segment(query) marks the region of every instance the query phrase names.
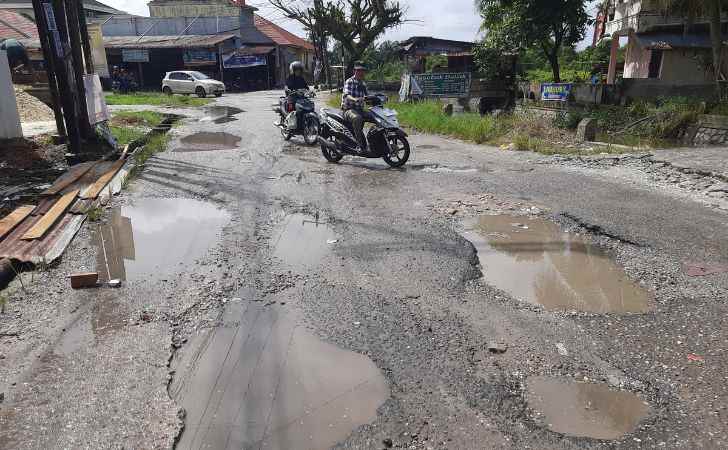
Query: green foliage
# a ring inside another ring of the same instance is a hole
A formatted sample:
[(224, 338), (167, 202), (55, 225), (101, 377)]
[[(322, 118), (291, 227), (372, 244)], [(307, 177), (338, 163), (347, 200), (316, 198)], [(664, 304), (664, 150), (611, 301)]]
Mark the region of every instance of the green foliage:
[(144, 130), (136, 127), (122, 126), (116, 126), (112, 125), (108, 128), (110, 128), (112, 134), (115, 138), (119, 145), (123, 146), (137, 140), (142, 138), (145, 134)]
[(565, 47), (571, 47), (583, 39), (586, 27), (591, 21), (587, 12), (585, 0), (476, 0), (476, 5), (483, 19), (481, 28), (487, 32), (483, 44), (487, 47), (507, 53), (512, 53), (528, 48), (539, 48), (552, 68), (555, 81), (560, 81), (559, 57)]
[(152, 128), (158, 125), (163, 120), (164, 116), (158, 112), (152, 111), (118, 111), (113, 113), (113, 117), (110, 121), (111, 125), (128, 125), (143, 126)]
[(443, 55), (433, 55), (427, 57), (425, 61), (425, 69), (427, 72), (431, 72), (438, 68), (448, 68), (448, 60), (447, 56)]
[(93, 222), (99, 221), (103, 214), (103, 208), (99, 206), (94, 206), (96, 207), (91, 207), (86, 210), (86, 214), (89, 220)]
[(579, 123), (588, 116), (585, 112), (577, 110), (572, 110), (559, 115), (553, 121), (555, 126), (559, 128), (571, 130), (577, 130)]
[[(561, 75), (560, 82), (571, 82), (575, 83), (582, 82), (587, 82), (591, 76), (590, 72), (570, 69), (561, 69), (560, 73)], [(525, 73), (527, 80), (550, 83), (548, 82), (555, 82), (552, 70), (544, 68), (540, 69), (530, 70)]]
[(105, 97), (107, 105), (142, 105), (165, 106), (192, 107), (196, 107), (205, 105), (211, 102), (211, 99), (204, 99), (190, 96), (180, 95), (167, 95), (160, 92), (134, 92), (136, 93), (125, 94), (107, 93)]

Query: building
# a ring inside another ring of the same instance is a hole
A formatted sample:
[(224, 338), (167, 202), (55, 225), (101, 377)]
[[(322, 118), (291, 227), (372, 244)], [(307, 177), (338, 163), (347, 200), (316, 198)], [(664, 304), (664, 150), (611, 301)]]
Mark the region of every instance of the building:
[[(116, 9), (101, 2), (94, 0), (83, 0), (84, 11), (86, 12), (86, 17), (90, 19), (108, 17), (112, 15), (124, 14), (124, 12)], [(8, 11), (20, 14), (21, 15), (34, 21), (34, 10), (31, 0), (0, 0), (0, 11)]]
[(453, 72), (471, 72), (474, 68), (473, 48), (475, 44), (472, 42), (448, 40), (431, 37), (424, 37), (419, 36), (412, 37), (400, 43), (400, 56), (410, 70), (414, 73), (421, 73), (425, 71), (426, 67), (426, 57), (438, 55), (447, 56), (448, 60), (448, 65), (447, 70)]
[(257, 9), (245, 4), (244, 0), (233, 1), (217, 0), (155, 0), (149, 3), (151, 17), (123, 15), (110, 17), (101, 21), (109, 64), (122, 66), (138, 74), (143, 85), (150, 88), (159, 86), (163, 75), (162, 66), (167, 71), (189, 69), (199, 70), (223, 81), (233, 90), (258, 90), (282, 85), (288, 73), (288, 65), (295, 60), (301, 61), (310, 74), (314, 69), (314, 48), (312, 44), (255, 13)]
[[(686, 17), (668, 15), (659, 8), (659, 2), (655, 0), (610, 0), (606, 5), (606, 9), (603, 13), (602, 37), (613, 38), (607, 84), (615, 83), (617, 72), (617, 53), (620, 43), (620, 38), (627, 37), (624, 74), (624, 79), (649, 79), (677, 84), (704, 84), (714, 82), (714, 72), (711, 65), (712, 58), (708, 19), (704, 17), (696, 17), (686, 33)], [(728, 52), (724, 51), (722, 72), (728, 75)], [(728, 20), (727, 16), (723, 21), (724, 27)]]

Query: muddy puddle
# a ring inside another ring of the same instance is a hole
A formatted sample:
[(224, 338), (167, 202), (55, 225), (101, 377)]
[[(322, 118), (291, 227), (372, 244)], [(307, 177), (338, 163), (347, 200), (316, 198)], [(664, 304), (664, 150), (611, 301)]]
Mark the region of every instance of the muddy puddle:
[(536, 421), (555, 432), (572, 436), (587, 437), (604, 440), (616, 440), (635, 430), (642, 419), (646, 417), (650, 410), (649, 405), (633, 393), (613, 390), (604, 385), (563, 381), (546, 377), (532, 377), (527, 380), (527, 401), (530, 409), (534, 411)]
[(228, 213), (209, 203), (188, 199), (149, 198), (137, 200), (134, 204), (113, 209), (107, 221), (96, 228), (93, 237), (93, 242), (97, 249), (97, 269), (101, 282), (116, 279), (124, 281), (155, 279), (166, 274), (178, 271), (180, 264), (190, 264), (204, 255), (217, 241), (222, 228), (229, 220)]
[(357, 427), (375, 421), (377, 408), (389, 397), (389, 385), (376, 366), (366, 357), (323, 342), (297, 323), (293, 314), (252, 302), (233, 302), (228, 305), (223, 325), (211, 330), (203, 330), (182, 349), (180, 358), (175, 361), (176, 375), (169, 392), (186, 409), (185, 428), (176, 449), (222, 448), (289, 449), (328, 449), (346, 438)]
[(210, 151), (233, 150), (238, 149), (238, 145), (241, 140), (241, 137), (225, 132), (198, 132), (181, 138), (179, 147), (175, 148), (173, 152), (201, 152)]
[(315, 266), (331, 251), (332, 246), (338, 243), (335, 233), (325, 218), (301, 214), (292, 214), (286, 216), (278, 232), (273, 238), (272, 244), (274, 249), (274, 256), (289, 266), (296, 269), (303, 269)]
[(204, 122), (212, 122), (216, 124), (222, 124), (232, 122), (238, 120), (235, 116), (245, 111), (240, 108), (225, 106), (212, 106), (204, 108), (204, 117), (199, 121)]
[(630, 279), (626, 274), (605, 252), (576, 235), (562, 232), (556, 224), (542, 219), (507, 215), (484, 216), (466, 221), (464, 236), (476, 246), (480, 260), (485, 281), (517, 298), (541, 305), (550, 310), (574, 310), (599, 313), (643, 313), (649, 310), (651, 302), (648, 292)]

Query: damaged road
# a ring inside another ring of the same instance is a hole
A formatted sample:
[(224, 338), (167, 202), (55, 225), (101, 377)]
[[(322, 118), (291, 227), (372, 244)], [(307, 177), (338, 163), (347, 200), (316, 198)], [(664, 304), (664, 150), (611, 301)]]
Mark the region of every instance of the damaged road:
[[(0, 327), (0, 448), (237, 448), (241, 449), (358, 448), (721, 448), (728, 445), (726, 364), (728, 273), (716, 269), (728, 264), (728, 214), (697, 199), (674, 195), (649, 182), (630, 181), (577, 165), (543, 164), (544, 156), (503, 151), (432, 136), (412, 135), (413, 157), (402, 170), (388, 170), (384, 162), (346, 158), (338, 165), (326, 164), (318, 149), (282, 141), (270, 109), (277, 92), (224, 96), (215, 105), (228, 108), (184, 122), (173, 131), (169, 150), (150, 159), (128, 189), (95, 221), (83, 228), (58, 265), (24, 275), (12, 282)], [(123, 281), (122, 287), (72, 291), (66, 275), (88, 271)]]

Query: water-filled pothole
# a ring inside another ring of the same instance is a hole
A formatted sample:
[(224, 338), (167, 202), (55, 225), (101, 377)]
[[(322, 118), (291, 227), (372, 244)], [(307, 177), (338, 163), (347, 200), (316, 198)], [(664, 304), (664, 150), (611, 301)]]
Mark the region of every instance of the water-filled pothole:
[(211, 121), (216, 124), (223, 124), (238, 120), (235, 116), (240, 113), (244, 112), (242, 109), (234, 107), (224, 106), (219, 106), (211, 106), (204, 108), (205, 116), (200, 121), (202, 122)]
[(94, 243), (97, 248), (97, 269), (101, 282), (113, 279), (127, 280), (154, 279), (165, 274), (179, 270), (179, 264), (190, 263), (202, 256), (215, 244), (223, 227), (229, 220), (229, 214), (210, 203), (187, 199), (148, 198), (137, 200), (134, 204), (113, 209), (108, 221), (98, 226), (93, 238)]
[(322, 341), (299, 325), (292, 314), (255, 302), (230, 302), (225, 313), (225, 325), (201, 332), (184, 347), (175, 365), (176, 373), (170, 392), (186, 411), (184, 430), (176, 449), (218, 448), (299, 449), (328, 449), (344, 439), (355, 429), (374, 420), (377, 409), (389, 395), (388, 382), (370, 359)]
[(650, 410), (650, 406), (634, 394), (629, 392), (612, 390), (606, 385), (562, 381), (546, 377), (530, 377), (527, 382), (527, 401), (529, 406), (536, 414), (535, 420), (555, 432), (573, 436), (607, 440), (618, 439), (636, 429), (641, 420), (646, 417)]
[(490, 284), (507, 292), (517, 298), (541, 305), (550, 310), (577, 310), (589, 312), (606, 313), (618, 312), (643, 313), (649, 311), (651, 302), (648, 292), (630, 279), (626, 274), (605, 252), (576, 235), (562, 232), (556, 224), (542, 219), (507, 215), (495, 215), (466, 220), (464, 236), (476, 246), (482, 267), (484, 279)]
[(286, 217), (278, 233), (273, 237), (274, 257), (283, 261), (288, 265), (297, 269), (303, 269), (317, 265), (322, 258), (327, 255), (337, 237), (327, 221), (319, 217), (302, 214), (291, 214)]
[(198, 132), (184, 137), (180, 139), (181, 146), (174, 149), (174, 152), (197, 152), (210, 151), (231, 150), (238, 149), (238, 145), (241, 139), (241, 137), (229, 133), (221, 132)]

